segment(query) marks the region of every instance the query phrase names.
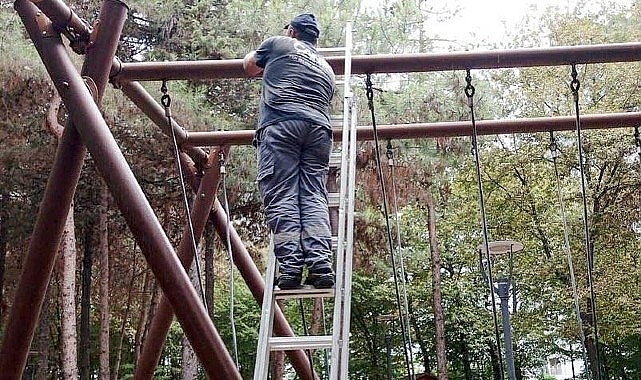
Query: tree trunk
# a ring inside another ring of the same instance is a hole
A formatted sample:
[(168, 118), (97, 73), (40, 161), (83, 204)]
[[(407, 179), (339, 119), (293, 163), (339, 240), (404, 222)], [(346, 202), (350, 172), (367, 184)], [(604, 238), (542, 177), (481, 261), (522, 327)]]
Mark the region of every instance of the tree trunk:
[[(522, 363), (522, 356), (520, 352), (517, 348), (516, 344), (513, 345), (513, 350), (516, 354), (515, 361), (515, 372), (516, 380), (524, 380), (524, 376), (521, 363)], [(570, 358), (572, 362), (572, 360), (574, 359)]]
[(86, 226), (84, 240), (84, 254), (82, 270), (82, 285), (81, 304), (80, 327), (80, 351), (79, 355), (80, 369), (80, 380), (90, 380), (90, 328), (90, 306), (91, 282), (93, 259), (93, 249), (92, 245), (93, 229), (93, 225), (90, 224)]
[(24, 378), (39, 380), (47, 380), (49, 377), (49, 358), (51, 347), (51, 334), (50, 330), (51, 326), (51, 304), (49, 295), (52, 293), (51, 285), (47, 290), (47, 294), (40, 313), (39, 322), (35, 339), (34, 346), (36, 353), (35, 368), (30, 372), (34, 375), (25, 377)]
[(7, 208), (7, 202), (5, 194), (0, 194), (0, 331), (5, 330), (1, 328), (4, 324), (4, 308), (5, 310), (4, 291), (5, 267), (7, 248), (7, 231), (6, 222), (7, 218), (5, 211)]
[(76, 245), (74, 219), (73, 212), (74, 208), (72, 203), (67, 217), (59, 249), (58, 258), (58, 270), (61, 280), (61, 307), (62, 311), (61, 324), (61, 328), (62, 378), (66, 380), (73, 380), (78, 379), (77, 352), (76, 317)]
[(284, 376), (285, 358), (285, 353), (282, 351), (275, 351), (272, 355), (272, 364), (273, 362), (272, 371), (272, 380), (283, 380)]
[(492, 371), (493, 377), (494, 380), (501, 380), (502, 376), (501, 376), (503, 369), (499, 363), (499, 359), (498, 355), (499, 355), (495, 346), (491, 341), (488, 341), (489, 355), (490, 353)]
[(133, 261), (131, 275), (129, 279), (129, 284), (127, 290), (127, 299), (124, 313), (121, 324), (118, 343), (118, 346), (116, 350), (116, 360), (114, 364), (114, 370), (112, 373), (112, 380), (117, 380), (120, 378), (119, 374), (123, 348), (124, 340), (126, 334), (126, 330), (127, 322), (131, 313), (132, 295), (134, 291), (136, 275), (136, 256), (134, 253), (133, 257)]
[(160, 292), (156, 288), (155, 278), (151, 272), (148, 269), (145, 273), (143, 285), (143, 298), (141, 304), (141, 312), (136, 332), (135, 345), (136, 355), (136, 362), (140, 355), (142, 346), (146, 336), (147, 331), (149, 327), (149, 322), (154, 312), (160, 296)]
[(596, 346), (594, 338), (593, 329), (593, 323), (591, 311), (592, 310), (590, 298), (588, 296), (586, 299), (586, 311), (580, 313), (582, 321), (585, 339), (585, 347), (587, 355), (592, 379), (599, 379), (596, 350)]
[(433, 307), (435, 326), (436, 356), (437, 358), (438, 380), (447, 380), (448, 376), (446, 351), (445, 334), (444, 313), (442, 303), (441, 278), (441, 267), (442, 261), (436, 233), (436, 212), (433, 198), (431, 193), (431, 189), (426, 190), (426, 201), (428, 208), (428, 226), (432, 264), (432, 277)]
[(99, 246), (100, 268), (99, 286), (100, 298), (100, 380), (110, 380), (110, 362), (109, 357), (110, 349), (109, 345), (110, 335), (109, 329), (110, 325), (109, 272), (110, 274), (109, 257), (109, 250), (108, 229), (107, 222), (108, 220), (109, 194), (108, 190), (104, 184), (101, 190), (98, 227), (99, 229)]
[(193, 380), (197, 379), (198, 373), (198, 361), (194, 351), (185, 334), (182, 339), (182, 359), (181, 376), (181, 380)]
[(472, 380), (471, 362), (469, 352), (466, 335), (463, 333), (461, 333), (460, 336), (462, 356), (464, 371), (465, 380)]
[(422, 331), (415, 318), (412, 318), (413, 312), (413, 308), (412, 304), (411, 299), (408, 299), (408, 313), (410, 317), (410, 323), (412, 324), (414, 333), (416, 338), (414, 343), (418, 344), (421, 351), (421, 355), (423, 359), (423, 365), (425, 369), (425, 373), (431, 373), (432, 371), (431, 363), (430, 358), (430, 351), (428, 345), (423, 336)]

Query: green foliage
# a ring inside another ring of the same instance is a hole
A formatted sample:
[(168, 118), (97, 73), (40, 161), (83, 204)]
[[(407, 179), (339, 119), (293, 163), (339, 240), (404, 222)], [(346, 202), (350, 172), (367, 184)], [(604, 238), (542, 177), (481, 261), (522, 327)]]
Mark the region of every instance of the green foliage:
[[(392, 141), (396, 163), (394, 176), (384, 167), (388, 194), (393, 188), (396, 200), (388, 206), (392, 214), (398, 209), (399, 230), (392, 219), (393, 244), (404, 257), (414, 362), (417, 370), (435, 371), (431, 259), (425, 202), (428, 190), (435, 198), (438, 241), (443, 260), (441, 275), (450, 378), (492, 378), (490, 350), (495, 340), (490, 292), (482, 276), (477, 248), (483, 242), (476, 173), (468, 137)], [(580, 343), (562, 224), (566, 222), (582, 313), (586, 315), (587, 282), (582, 202), (574, 132), (554, 133), (562, 154), (556, 163), (567, 216), (560, 216), (554, 165), (544, 158), (549, 142), (548, 134), (523, 134), (480, 138), (481, 174), (490, 240), (513, 239), (525, 244), (512, 263), (517, 298), (511, 318), (518, 364), (524, 370), (540, 369), (547, 354), (561, 354)], [(456, 10), (422, 1), (381, 1), (378, 8), (362, 1), (178, 1), (133, 0), (118, 55), (125, 61), (239, 58), (269, 36), (282, 33), (282, 27), (296, 12), (313, 11), (321, 19), (321, 46), (343, 46), (345, 21), (354, 21), (355, 54), (430, 52), (439, 41), (425, 31), (430, 23)], [(641, 222), (640, 168), (629, 129), (585, 131), (590, 236), (595, 252), (595, 280), (600, 336), (609, 379), (640, 377), (639, 342)], [(0, 221), (8, 232), (4, 300), (8, 308), (55, 151), (55, 141), (41, 125), (53, 92), (40, 61), (14, 13), (2, 3), (0, 24), (6, 32), (0, 38), (2, 82), (0, 89), (0, 139)], [(389, 341), (394, 378), (404, 377), (405, 366), (399, 321), (394, 280), (373, 143), (362, 142), (359, 151), (354, 286), (353, 292), (350, 379), (384, 379)], [(172, 243), (177, 244), (186, 223), (171, 142), (117, 91), (109, 89), (102, 109), (113, 133)], [(568, 66), (472, 72), (477, 119), (574, 115)], [(470, 116), (463, 90), (466, 85), (463, 72), (373, 75), (375, 116), (378, 124), (468, 120)], [(568, 14), (551, 8), (540, 23), (524, 23), (509, 46), (516, 47), (640, 41), (641, 3), (637, 0), (628, 8), (607, 1), (582, 3)], [(149, 272), (119, 212), (110, 211), (110, 248), (112, 252), (112, 333), (124, 331), (120, 377), (133, 377), (136, 347), (144, 328), (142, 316), (149, 309), (153, 283), (144, 279)], [(170, 82), (169, 89), (176, 121), (188, 131), (252, 129), (256, 121), (260, 83), (252, 79)], [(255, 151), (250, 147), (233, 147), (228, 158), (225, 185), (235, 226), (259, 264), (266, 235), (255, 184)], [(641, 100), (638, 89), (639, 63), (579, 66), (581, 114), (638, 110)], [(234, 311), (241, 375), (249, 379), (253, 369), (260, 308), (240, 279), (235, 279)], [(100, 181), (92, 161), (88, 158), (76, 195), (77, 223), (80, 229), (93, 223)], [(231, 353), (233, 347), (227, 264), (223, 261), (216, 287), (215, 324)], [(182, 329), (174, 322), (155, 378), (177, 378), (181, 367)], [(77, 12), (87, 18), (95, 17), (99, 2), (75, 2)], [(298, 332), (303, 324), (297, 305), (287, 305), (285, 313)], [(367, 104), (360, 102), (360, 124), (372, 124)], [(160, 98), (160, 83), (144, 84), (153, 97)], [(497, 257), (495, 271), (509, 270), (509, 261)], [(361, 85), (355, 89), (357, 99), (366, 99)], [(112, 358), (116, 356), (116, 338), (112, 334)], [(93, 314), (93, 336), (98, 324)]]

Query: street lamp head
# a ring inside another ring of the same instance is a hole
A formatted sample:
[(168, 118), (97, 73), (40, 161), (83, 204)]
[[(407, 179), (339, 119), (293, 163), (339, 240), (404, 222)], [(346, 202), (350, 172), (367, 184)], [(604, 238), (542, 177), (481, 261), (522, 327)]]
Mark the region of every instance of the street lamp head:
[[(489, 252), (492, 255), (497, 255), (514, 253), (523, 250), (524, 246), (522, 243), (516, 241), (510, 240), (504, 240), (500, 241), (488, 242)], [(487, 252), (485, 245), (486, 244), (482, 244), (477, 247), (477, 250), (484, 254)]]

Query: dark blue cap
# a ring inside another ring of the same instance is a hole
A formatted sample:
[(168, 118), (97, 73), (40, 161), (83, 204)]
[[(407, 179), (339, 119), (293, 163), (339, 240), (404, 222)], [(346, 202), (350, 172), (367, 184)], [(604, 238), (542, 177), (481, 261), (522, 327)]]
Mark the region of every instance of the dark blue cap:
[(287, 25), (285, 27), (291, 26), (295, 28), (302, 33), (310, 35), (314, 37), (318, 37), (320, 33), (318, 23), (314, 15), (310, 13), (304, 13), (297, 16)]

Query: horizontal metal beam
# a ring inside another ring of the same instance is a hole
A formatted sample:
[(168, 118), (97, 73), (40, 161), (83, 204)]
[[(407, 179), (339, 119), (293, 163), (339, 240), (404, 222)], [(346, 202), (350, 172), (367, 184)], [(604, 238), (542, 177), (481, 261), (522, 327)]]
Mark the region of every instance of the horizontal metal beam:
[[(575, 129), (576, 116), (565, 116), (561, 117), (550, 117), (492, 120), (482, 120), (477, 122), (478, 135), (491, 135), (517, 133), (529, 133), (571, 130)], [(409, 124), (377, 125), (378, 138), (391, 139), (405, 139), (468, 136), (472, 134), (472, 127), (470, 121), (459, 121), (455, 122), (442, 122)], [(185, 144), (195, 146), (236, 145), (250, 145), (254, 136), (254, 130), (242, 130), (238, 131), (189, 132)], [(628, 113), (594, 114), (583, 115), (580, 119), (582, 129), (602, 129), (632, 127), (641, 125), (641, 112), (630, 112)], [(373, 140), (374, 136), (372, 126), (362, 126), (357, 128), (357, 137), (358, 141), (367, 140)], [(340, 141), (342, 137), (342, 128), (333, 128), (334, 141)]]
[[(618, 43), (610, 44), (567, 46), (502, 50), (472, 51), (437, 53), (407, 54), (358, 55), (352, 57), (352, 74), (425, 72), (472, 69), (488, 69), (566, 65), (573, 64), (631, 62), (641, 60), (641, 43)], [(114, 66), (112, 72), (114, 81), (126, 80), (131, 81), (138, 80), (142, 81), (155, 80), (240, 78), (246, 77), (242, 67), (242, 59), (121, 63)], [(326, 57), (336, 74), (343, 74), (344, 66), (344, 57)]]

